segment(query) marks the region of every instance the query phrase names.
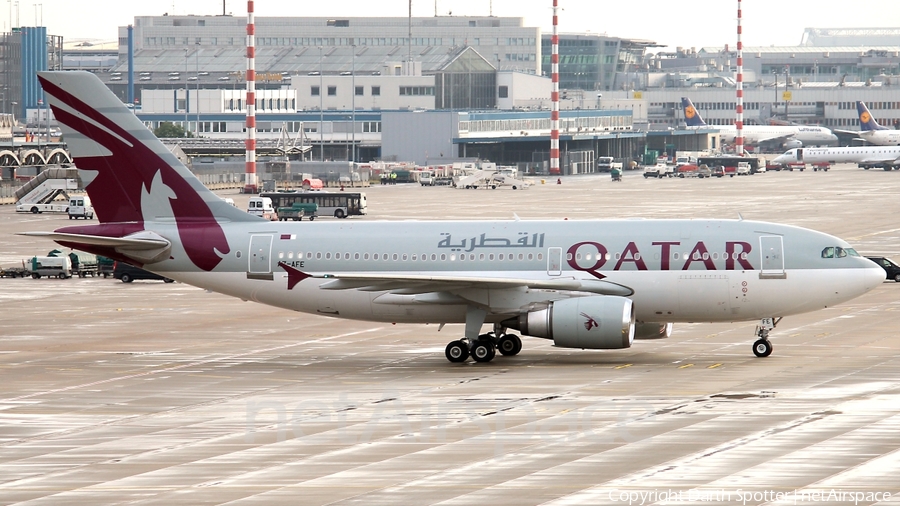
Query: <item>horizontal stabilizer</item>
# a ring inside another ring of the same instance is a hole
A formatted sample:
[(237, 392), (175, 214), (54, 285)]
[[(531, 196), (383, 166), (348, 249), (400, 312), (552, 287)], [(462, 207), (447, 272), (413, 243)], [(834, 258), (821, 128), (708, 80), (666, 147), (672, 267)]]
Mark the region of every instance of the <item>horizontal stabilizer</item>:
[(99, 246), (118, 247), (123, 247), (132, 250), (148, 250), (167, 247), (171, 244), (168, 240), (158, 236), (154, 237), (112, 237), (64, 233), (52, 232), (24, 232), (17, 235), (47, 238), (56, 241), (68, 242)]
[(107, 247), (111, 247), (121, 254), (145, 264), (157, 262), (169, 257), (172, 245), (170, 241), (152, 232), (142, 231), (125, 237), (115, 237), (57, 232), (25, 232), (17, 235), (47, 238), (60, 243)]

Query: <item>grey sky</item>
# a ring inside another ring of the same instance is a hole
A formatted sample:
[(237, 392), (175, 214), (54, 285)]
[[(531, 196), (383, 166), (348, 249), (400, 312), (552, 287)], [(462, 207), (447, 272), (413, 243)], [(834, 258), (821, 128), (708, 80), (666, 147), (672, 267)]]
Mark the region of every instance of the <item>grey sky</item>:
[[(736, 41), (737, 0), (560, 0), (560, 31), (601, 33), (628, 38), (649, 39), (668, 46), (700, 47), (734, 45)], [(867, 0), (857, 3), (839, 2), (830, 4), (819, 0), (743, 0), (744, 46), (798, 45), (805, 27), (832, 28), (869, 28), (900, 27), (900, 0)], [(52, 34), (61, 35), (68, 39), (115, 40), (117, 26), (130, 24), (136, 15), (186, 14), (215, 15), (222, 13), (223, 0), (19, 0), (18, 25), (33, 25), (42, 20)], [(413, 16), (433, 16), (436, 8), (439, 15), (486, 15), (524, 17), (526, 25), (539, 26), (549, 34), (552, 21), (552, 0), (413, 0)], [(381, 16), (407, 16), (408, 0), (332, 0), (325, 2), (299, 2), (295, 0), (255, 0), (256, 16), (305, 16), (320, 17)], [(14, 25), (16, 16), (14, 4), (8, 0), (0, 3), (0, 18), (5, 29), (9, 27), (11, 10)], [(236, 16), (246, 16), (246, 0), (226, 0), (226, 11)]]

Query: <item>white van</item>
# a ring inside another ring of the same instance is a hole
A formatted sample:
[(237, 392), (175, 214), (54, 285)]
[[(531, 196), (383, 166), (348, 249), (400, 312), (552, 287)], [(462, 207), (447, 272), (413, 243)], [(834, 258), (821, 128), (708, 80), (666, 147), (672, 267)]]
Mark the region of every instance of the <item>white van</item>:
[(94, 210), (91, 203), (90, 197), (86, 195), (81, 196), (72, 196), (69, 200), (68, 211), (67, 209), (69, 220), (81, 218), (86, 219), (93, 219), (94, 215)]
[(247, 212), (252, 215), (261, 217), (268, 220), (277, 221), (277, 215), (270, 197), (251, 197), (249, 200)]

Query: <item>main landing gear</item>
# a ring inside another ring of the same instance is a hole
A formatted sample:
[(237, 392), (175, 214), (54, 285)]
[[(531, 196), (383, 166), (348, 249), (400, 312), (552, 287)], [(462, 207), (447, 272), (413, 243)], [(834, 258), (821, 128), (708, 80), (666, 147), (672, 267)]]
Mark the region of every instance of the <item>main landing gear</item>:
[(764, 358), (770, 356), (774, 348), (768, 339), (769, 331), (775, 328), (776, 325), (780, 322), (781, 318), (762, 318), (756, 329), (756, 334), (759, 339), (753, 343), (753, 351), (756, 357)]
[(497, 352), (505, 356), (514, 356), (522, 350), (522, 342), (518, 335), (490, 332), (480, 335), (473, 341), (465, 339), (450, 342), (445, 349), (445, 355), (450, 362), (457, 363), (465, 362), (470, 357), (477, 362), (489, 362), (495, 357)]
[(475, 362), (490, 362), (495, 356), (497, 351), (506, 356), (513, 356), (519, 353), (523, 347), (519, 336), (512, 334), (507, 334), (505, 328), (498, 324), (494, 324), (494, 331), (484, 334), (478, 334), (484, 322), (487, 313), (484, 309), (474, 306), (467, 307), (465, 337), (460, 340), (450, 342), (445, 349), (445, 355), (450, 362), (457, 363), (465, 362), (471, 356)]

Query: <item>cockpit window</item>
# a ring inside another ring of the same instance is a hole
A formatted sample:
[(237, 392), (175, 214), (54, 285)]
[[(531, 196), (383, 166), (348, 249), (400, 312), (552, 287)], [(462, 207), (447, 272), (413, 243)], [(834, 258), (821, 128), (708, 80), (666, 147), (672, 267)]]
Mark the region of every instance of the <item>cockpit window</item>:
[(827, 247), (822, 250), (821, 257), (824, 258), (844, 258), (848, 256), (857, 257), (861, 257), (855, 250), (851, 248), (833, 247)]

